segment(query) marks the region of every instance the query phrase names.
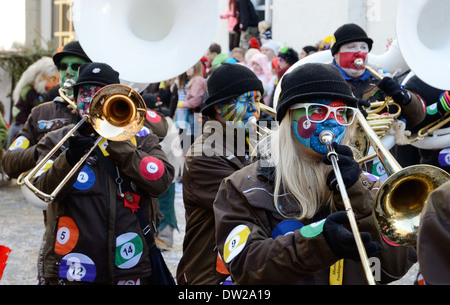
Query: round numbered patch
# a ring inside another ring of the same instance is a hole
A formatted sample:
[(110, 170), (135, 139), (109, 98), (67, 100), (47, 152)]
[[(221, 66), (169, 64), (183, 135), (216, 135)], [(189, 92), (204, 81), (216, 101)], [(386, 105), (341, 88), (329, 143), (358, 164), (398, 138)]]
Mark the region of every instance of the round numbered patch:
[(78, 175), (77, 180), (73, 185), (76, 189), (81, 190), (86, 190), (91, 188), (94, 184), (96, 179), (95, 180), (95, 175), (92, 169), (87, 166), (84, 166)]
[(9, 148), (10, 151), (13, 151), (21, 149), (25, 149), (29, 147), (30, 143), (30, 142), (27, 138), (23, 136), (19, 136), (11, 145)]
[(148, 180), (156, 180), (160, 178), (161, 178), (164, 173), (165, 169), (163, 164), (159, 159), (150, 156), (146, 157), (145, 157), (141, 160), (139, 169), (144, 178)]
[(93, 282), (96, 276), (96, 268), (94, 262), (87, 256), (83, 254), (79, 253), (71, 253), (63, 257), (61, 261), (59, 271), (59, 275), (61, 278), (65, 278), (70, 281), (74, 281)]
[(311, 224), (303, 227), (300, 229), (300, 233), (305, 237), (310, 238), (314, 237), (322, 233), (324, 224), (325, 224), (326, 219), (324, 219), (319, 221), (318, 221)]
[(143, 243), (141, 237), (136, 233), (131, 232), (129, 233), (125, 233), (121, 235), (116, 238), (116, 253), (115, 262), (116, 266), (122, 269), (128, 269), (133, 267), (137, 265), (142, 255), (143, 251)]
[(150, 110), (147, 110), (146, 117), (147, 120), (151, 123), (156, 123), (154, 124), (161, 122), (161, 116), (154, 111)]
[(248, 227), (244, 225), (239, 225), (232, 230), (228, 236), (225, 242), (224, 251), (223, 249), (224, 255), (224, 260), (227, 264), (240, 253), (244, 248), (250, 234), (250, 231)]
[(445, 148), (439, 152), (438, 159), (440, 166), (450, 166), (450, 148)]
[(292, 220), (286, 220), (282, 222), (281, 222), (276, 226), (272, 232), (272, 238), (274, 238), (274, 239), (278, 236), (286, 236), (284, 235), (292, 234), (297, 230), (303, 227), (303, 225), (300, 221), (291, 219)]
[(59, 219), (58, 223), (58, 227), (56, 235), (55, 249), (55, 253), (62, 255), (66, 254), (73, 250), (78, 240), (79, 236), (79, 232), (78, 228), (72, 218), (64, 216)]

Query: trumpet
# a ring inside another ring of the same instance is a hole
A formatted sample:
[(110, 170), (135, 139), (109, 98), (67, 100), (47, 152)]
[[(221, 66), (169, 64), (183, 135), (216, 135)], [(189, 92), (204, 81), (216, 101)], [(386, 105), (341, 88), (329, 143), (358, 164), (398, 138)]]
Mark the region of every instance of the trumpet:
[[(32, 170), (26, 173), (22, 173), (18, 180), (17, 184), (26, 186), (38, 197), (48, 203), (53, 202), (57, 195), (68, 181), (71, 178), (101, 141), (105, 138), (112, 141), (123, 141), (131, 138), (139, 132), (144, 124), (146, 109), (145, 103), (140, 95), (133, 88), (123, 85), (115, 84), (106, 86), (99, 90), (94, 96), (90, 104), (88, 114), (83, 117), (52, 149)], [(52, 193), (48, 194), (36, 188), (31, 181), (33, 181), (37, 173), (46, 163), (60, 148), (87, 120), (99, 135), (90, 150), (82, 157), (62, 180)], [(62, 96), (68, 97), (63, 94)]]

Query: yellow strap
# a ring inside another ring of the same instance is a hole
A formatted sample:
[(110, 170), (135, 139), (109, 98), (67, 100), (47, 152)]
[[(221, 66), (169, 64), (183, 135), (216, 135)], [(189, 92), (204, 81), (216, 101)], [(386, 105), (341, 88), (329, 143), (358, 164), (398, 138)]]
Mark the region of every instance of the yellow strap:
[(329, 281), (330, 285), (342, 285), (343, 277), (343, 268), (344, 260), (342, 259), (338, 261), (330, 267), (330, 274)]

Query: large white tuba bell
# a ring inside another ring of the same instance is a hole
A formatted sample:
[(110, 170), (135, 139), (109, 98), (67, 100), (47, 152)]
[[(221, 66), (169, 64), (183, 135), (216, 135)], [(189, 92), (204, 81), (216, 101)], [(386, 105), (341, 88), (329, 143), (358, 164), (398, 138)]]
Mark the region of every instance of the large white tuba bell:
[(450, 8), (448, 0), (403, 0), (399, 3), (397, 19), (397, 33), (399, 45), (402, 52), (403, 56), (411, 69), (421, 80), (436, 88), (444, 90), (448, 90), (450, 86), (450, 75), (444, 71), (450, 71), (450, 25), (447, 19), (450, 13)]
[[(403, 56), (414, 74), (423, 81), (432, 87), (443, 90), (450, 90), (450, 74), (445, 72), (450, 70), (450, 25), (447, 20), (450, 13), (450, 7), (448, 1), (444, 0), (401, 0), (398, 7), (397, 24), (397, 33), (399, 45), (402, 51)], [(450, 127), (435, 130), (433, 134), (410, 144), (416, 147), (423, 149), (441, 149), (449, 146), (450, 140)]]
[(167, 0), (75, 0), (73, 7), (73, 19), (76, 36), (84, 50), (93, 61), (104, 62), (109, 64), (120, 73), (121, 82), (134, 88), (141, 87), (146, 84), (166, 80), (183, 73), (196, 63), (204, 54), (213, 40), (216, 33), (219, 17), (219, 5), (217, 0), (193, 0), (187, 1)]

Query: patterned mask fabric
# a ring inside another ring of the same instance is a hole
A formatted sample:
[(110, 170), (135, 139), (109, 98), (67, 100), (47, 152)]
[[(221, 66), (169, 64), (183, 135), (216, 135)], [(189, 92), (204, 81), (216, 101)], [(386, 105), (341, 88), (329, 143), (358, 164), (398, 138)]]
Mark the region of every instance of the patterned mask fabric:
[(346, 126), (351, 124), (353, 121), (356, 113), (356, 109), (346, 106), (342, 101), (336, 100), (313, 100), (301, 104), (301, 107), (295, 110), (293, 121), (293, 129), (296, 139), (304, 146), (310, 148), (316, 152), (324, 155), (327, 153), (326, 146), (319, 141), (319, 134), (325, 130), (330, 130), (335, 136), (334, 142), (340, 144), (345, 134)]
[(81, 117), (82, 117), (87, 114), (88, 114), (88, 110), (92, 99), (98, 90), (99, 91), (102, 87), (103, 86), (93, 85), (84, 85), (79, 88), (79, 89), (77, 101), (78, 112)]
[(228, 122), (229, 122), (234, 126), (238, 128), (243, 128), (247, 122), (250, 117), (255, 116), (257, 120), (260, 115), (260, 110), (259, 103), (261, 99), (261, 93), (258, 91), (250, 91), (248, 92), (220, 105), (222, 113), (222, 117)]

